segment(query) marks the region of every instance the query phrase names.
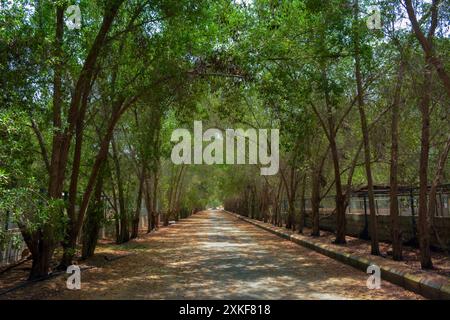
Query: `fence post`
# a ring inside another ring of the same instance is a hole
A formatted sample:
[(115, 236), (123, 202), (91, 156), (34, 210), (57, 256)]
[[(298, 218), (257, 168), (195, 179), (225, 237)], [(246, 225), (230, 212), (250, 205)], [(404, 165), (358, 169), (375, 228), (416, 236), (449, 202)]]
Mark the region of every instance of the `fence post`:
[(417, 238), (416, 237), (417, 231), (416, 226), (415, 215), (414, 198), (413, 190), (414, 189), (410, 188), (410, 204), (411, 210), (412, 224), (412, 228), (413, 236), (412, 240), (415, 242)]
[(363, 195), (364, 213), (364, 229), (361, 231), (360, 236), (361, 239), (365, 239), (365, 240), (369, 239), (368, 226), (367, 208), (367, 202), (366, 195)]
[(8, 231), (9, 226), (10, 212), (9, 210), (6, 210), (6, 217), (4, 226), (4, 230), (7, 231)]
[(303, 204), (303, 226), (306, 227), (306, 199), (304, 199)]

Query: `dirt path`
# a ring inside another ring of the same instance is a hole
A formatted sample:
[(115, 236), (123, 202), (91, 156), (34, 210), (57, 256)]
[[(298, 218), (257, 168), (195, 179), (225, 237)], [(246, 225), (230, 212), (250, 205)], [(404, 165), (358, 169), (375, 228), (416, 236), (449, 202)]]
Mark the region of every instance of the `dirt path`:
[(420, 299), (420, 296), (384, 281), (380, 290), (368, 290), (366, 286), (367, 275), (362, 272), (278, 237), (240, 220), (226, 213), (215, 211), (207, 211), (195, 215), (174, 225), (142, 238), (120, 248), (134, 254), (127, 257), (111, 262), (100, 268), (94, 268), (82, 272), (82, 290), (72, 291), (65, 288), (65, 276), (34, 285), (30, 288), (18, 290), (2, 298), (91, 299)]

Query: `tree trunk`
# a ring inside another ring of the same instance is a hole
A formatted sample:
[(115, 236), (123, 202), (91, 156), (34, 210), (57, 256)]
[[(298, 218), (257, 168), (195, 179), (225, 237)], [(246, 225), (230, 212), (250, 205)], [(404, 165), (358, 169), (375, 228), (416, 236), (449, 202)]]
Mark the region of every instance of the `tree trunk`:
[(318, 172), (314, 172), (312, 176), (311, 205), (311, 209), (312, 229), (311, 236), (319, 237), (320, 235), (320, 218), (319, 214), (320, 204), (320, 180), (321, 172), (317, 173)]
[(119, 156), (116, 144), (114, 137), (113, 137), (111, 142), (112, 146), (112, 153), (115, 171), (117, 180), (118, 196), (119, 207), (120, 225), (120, 231), (118, 239), (120, 243), (124, 243), (130, 240), (129, 226), (128, 213), (126, 209), (125, 196), (123, 187), (123, 183), (121, 173), (121, 169), (119, 160)]
[(175, 188), (175, 183), (177, 174), (175, 165), (171, 165), (171, 175), (169, 184), (170, 183), (168, 191), (168, 198), (167, 209), (165, 213), (164, 214), (163, 221), (163, 226), (168, 226), (169, 222), (169, 217), (172, 213), (173, 199), (173, 195)]
[(355, 55), (355, 75), (357, 87), (357, 98), (364, 144), (364, 160), (367, 179), (367, 183), (370, 217), (370, 223), (371, 253), (373, 255), (380, 255), (378, 237), (377, 224), (377, 220), (375, 204), (371, 166), (371, 159), (369, 134), (365, 112), (364, 93), (362, 81), (360, 56), (358, 22), (359, 10), (359, 1), (355, 0), (354, 18), (356, 23), (354, 35)]
[(422, 117), (421, 142), (420, 167), (419, 170), (419, 204), (418, 215), (419, 223), (418, 227), (420, 251), (421, 255), (421, 265), (422, 269), (431, 269), (433, 266), (431, 258), (430, 243), (430, 223), (428, 213), (427, 199), (428, 191), (428, 172), (430, 129), (430, 115), (431, 73), (431, 65), (429, 61), (426, 61), (424, 76), (424, 81), (422, 91), (421, 111)]
[(155, 139), (155, 156), (153, 159), (153, 186), (152, 190), (153, 194), (152, 205), (152, 223), (154, 228), (157, 229), (159, 228), (160, 215), (158, 211), (159, 210), (158, 205), (158, 191), (159, 177), (160, 157), (161, 141), (160, 143), (161, 120), (161, 110), (158, 109), (158, 112), (154, 119), (155, 119), (156, 134), (154, 135)]
[(276, 194), (275, 197), (273, 207), (274, 205), (274, 221), (273, 223), (275, 226), (279, 226), (280, 220), (279, 212), (280, 210), (280, 199), (282, 191), (282, 185), (283, 187), (282, 181), (280, 178), (278, 189)]
[(55, 47), (55, 57), (56, 59), (53, 82), (53, 126), (54, 132), (53, 136), (51, 157), (50, 172), (48, 192), (51, 197), (61, 198), (60, 192), (58, 192), (59, 186), (63, 187), (59, 177), (60, 157), (62, 138), (62, 83), (63, 51), (64, 19), (65, 6), (58, 5), (56, 13), (56, 24)]
[(294, 219), (295, 215), (295, 200), (291, 197), (289, 197), (288, 200), (288, 215), (286, 228), (289, 229), (293, 229), (291, 230), (295, 231), (295, 223)]
[[(82, 98), (89, 96), (90, 83), (96, 62), (109, 30), (121, 4), (124, 1), (117, 1), (108, 7), (104, 14), (102, 24), (85, 60), (74, 90), (67, 115), (67, 127), (63, 130), (62, 111), (62, 84), (63, 46), (64, 16), (65, 6), (58, 5), (56, 15), (55, 60), (57, 63), (55, 65), (53, 85), (53, 136), (50, 169), (48, 183), (48, 194), (51, 199), (61, 199), (65, 178), (66, 169), (70, 150), (70, 146), (75, 125), (80, 117), (80, 103)], [(62, 267), (71, 263), (71, 257), (73, 257), (76, 240), (82, 221), (74, 221), (73, 216), (69, 216), (68, 229), (64, 243), (64, 251), (63, 258), (60, 265)], [(51, 257), (55, 246), (50, 226), (44, 228), (42, 234), (48, 244), (38, 246), (51, 252), (40, 253)], [(33, 270), (38, 267), (50, 259), (37, 257), (41, 254), (37, 251), (34, 256), (40, 261)], [(48, 269), (47, 266), (41, 269)], [(69, 214), (73, 214), (72, 210)]]
[(136, 209), (135, 214), (133, 218), (132, 225), (131, 239), (137, 238), (138, 237), (139, 229), (139, 222), (142, 205), (142, 199), (144, 186), (145, 174), (145, 166), (143, 165), (141, 169), (141, 171), (139, 179), (139, 184), (137, 197), (136, 202)]
[(269, 197), (269, 186), (267, 181), (266, 181), (263, 187), (262, 193), (262, 197), (261, 201), (260, 210), (262, 214), (262, 219), (264, 223), (267, 223), (268, 221), (268, 217)]
[(175, 214), (175, 220), (177, 221), (179, 220), (180, 210), (180, 202), (181, 194), (183, 183), (184, 174), (186, 166), (182, 163), (180, 170), (176, 183), (175, 193), (174, 194), (173, 207), (173, 211)]
[(439, 157), (438, 163), (432, 184), (430, 190), (428, 201), (428, 215), (431, 222), (431, 227), (434, 231), (437, 239), (439, 243), (445, 247), (445, 245), (440, 239), (439, 235), (434, 227), (434, 223), (436, 214), (437, 204), (436, 198), (438, 186), (442, 178), (442, 173), (445, 167), (450, 150), (450, 134), (448, 134), (446, 143), (442, 152)]
[(333, 116), (329, 95), (328, 88), (326, 88), (326, 99), (328, 119), (329, 131), (329, 139), (334, 171), (335, 179), (335, 186), (336, 194), (335, 198), (336, 208), (336, 237), (333, 243), (340, 244), (346, 244), (346, 228), (345, 205), (345, 196), (342, 190), (342, 185), (340, 173), (340, 164), (338, 151), (336, 141), (336, 137), (334, 121)]
[(403, 80), (405, 65), (403, 59), (400, 63), (397, 82), (394, 95), (394, 100), (392, 110), (391, 133), (391, 152), (390, 175), (390, 207), (391, 229), (392, 238), (393, 258), (396, 261), (400, 261), (403, 259), (402, 254), (402, 232), (400, 226), (398, 204), (398, 140), (399, 112), (401, 96), (401, 88)]
[(53, 249), (51, 242), (45, 240), (41, 238), (40, 242), (39, 240), (38, 251), (33, 253), (32, 254), (32, 265), (28, 280), (34, 280), (48, 277), (50, 269), (51, 258), (53, 253)]
[(285, 183), (286, 192), (288, 205), (288, 214), (286, 224), (286, 228), (295, 230), (295, 220), (294, 222), (295, 214), (295, 198), (298, 184), (296, 181), (296, 175), (295, 170), (293, 166), (290, 166), (290, 170), (289, 181), (286, 181), (286, 179), (283, 172), (282, 175), (283, 179)]
[(82, 246), (81, 257), (83, 260), (92, 257), (94, 254), (97, 243), (100, 230), (103, 222), (104, 216), (104, 207), (102, 199), (103, 184), (105, 171), (105, 165), (103, 165), (100, 173), (97, 180), (93, 197), (90, 202), (90, 206), (88, 208), (86, 218), (83, 225), (82, 234)]
[(146, 177), (144, 181), (144, 187), (145, 185), (144, 192), (144, 198), (147, 211), (147, 233), (149, 233), (154, 229), (153, 218), (153, 205), (151, 195), (151, 191), (150, 182), (148, 177)]
[(436, 171), (431, 187), (428, 199), (428, 209), (429, 213), (428, 215), (432, 223), (437, 212), (436, 211), (437, 207), (436, 202), (437, 188), (440, 182), (442, 177), (442, 173), (445, 167), (450, 149), (450, 133), (448, 136), (444, 149), (440, 154)]
[(411, 22), (412, 28), (427, 58), (427, 62), (430, 66), (434, 66), (435, 69), (447, 93), (447, 95), (450, 99), (450, 77), (445, 69), (445, 65), (434, 51), (433, 44), (433, 37), (435, 33), (437, 27), (438, 21), (438, 16), (439, 10), (438, 5), (439, 1), (433, 1), (431, 8), (431, 15), (430, 28), (427, 36), (423, 33), (419, 23), (417, 20), (413, 6), (411, 0), (405, 0), (406, 7), (410, 22)]
[(304, 174), (302, 179), (302, 183), (300, 197), (300, 209), (298, 223), (298, 233), (301, 234), (303, 233), (304, 224), (305, 214), (305, 201), (306, 181), (306, 174)]
[(158, 211), (159, 208), (157, 207), (158, 203), (158, 197), (157, 199), (158, 193), (158, 183), (159, 179), (158, 172), (158, 168), (157, 166), (154, 172), (154, 177), (153, 182), (154, 182), (153, 186), (153, 190), (152, 213), (152, 217), (155, 230), (159, 228), (160, 215)]
[(163, 216), (163, 226), (167, 227), (169, 224), (169, 218), (172, 214), (172, 212), (168, 211), (170, 212), (166, 211)]
[(52, 242), (47, 240), (44, 236), (44, 232), (45, 228), (32, 232), (26, 230), (25, 226), (20, 225), (20, 229), (24, 240), (32, 256), (32, 267), (29, 275), (28, 280), (34, 280), (47, 277), (49, 273), (50, 269), (50, 263), (54, 248), (52, 246)]
[(119, 243), (120, 228), (119, 217), (118, 203), (117, 198), (117, 194), (115, 184), (115, 182), (113, 178), (113, 173), (109, 165), (109, 161), (105, 161), (107, 166), (110, 179), (112, 195), (113, 199), (114, 221), (115, 229), (115, 233), (116, 243)]
[(251, 218), (254, 219), (256, 218), (256, 208), (255, 204), (256, 200), (256, 191), (254, 186), (253, 184), (251, 191), (251, 201), (250, 206), (251, 214)]
[[(92, 192), (95, 186), (99, 172), (104, 162), (106, 161), (110, 142), (113, 137), (113, 132), (116, 125), (121, 116), (132, 104), (136, 98), (132, 98), (125, 106), (123, 98), (115, 103), (115, 110), (109, 122), (107, 131), (101, 142), (99, 150), (95, 158), (85, 191), (84, 191), (80, 207), (77, 217), (76, 219), (73, 211), (72, 213), (73, 217), (69, 216), (69, 221), (67, 230), (66, 239), (62, 244), (64, 251), (59, 267), (59, 269), (63, 269), (72, 264), (72, 260), (75, 253), (77, 238), (80, 232), (84, 220), (84, 216), (88, 206)], [(125, 207), (124, 202), (122, 181), (120, 175), (120, 166), (118, 162), (118, 154), (113, 158), (116, 169), (119, 168), (118, 182), (119, 196), (119, 202), (120, 208)], [(127, 233), (125, 237), (126, 241), (129, 239), (128, 222), (125, 223)], [(121, 232), (119, 242), (123, 242), (121, 239), (123, 235), (121, 226)], [(120, 212), (121, 218), (124, 217)], [(123, 219), (127, 219), (126, 215)]]
[[(65, 6), (59, 4), (56, 9), (56, 25), (54, 54), (56, 62), (53, 79), (53, 125), (54, 131), (52, 143), (52, 153), (50, 166), (48, 194), (51, 199), (61, 199), (63, 182), (58, 174), (59, 162), (59, 156), (62, 138), (61, 132), (62, 124), (61, 113), (62, 115), (62, 83), (63, 51), (64, 19)], [(53, 231), (50, 225), (46, 224), (34, 232), (34, 237), (28, 237), (28, 246), (33, 248), (31, 251), (33, 260), (29, 278), (31, 280), (47, 276), (50, 269), (51, 258), (53, 254), (55, 246), (53, 238)], [(24, 230), (23, 234), (27, 233)]]
[(333, 243), (340, 244), (346, 244), (345, 234), (346, 236), (346, 228), (345, 205), (345, 196), (342, 192), (342, 187), (340, 173), (339, 162), (339, 158), (335, 138), (333, 137), (330, 142), (334, 169), (336, 194), (335, 198), (336, 206), (336, 237)]

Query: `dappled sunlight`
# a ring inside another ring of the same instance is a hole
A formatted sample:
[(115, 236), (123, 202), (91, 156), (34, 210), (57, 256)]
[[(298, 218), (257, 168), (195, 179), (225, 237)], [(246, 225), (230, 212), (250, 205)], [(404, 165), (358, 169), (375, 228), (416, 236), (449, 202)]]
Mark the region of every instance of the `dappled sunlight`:
[[(123, 258), (82, 272), (82, 289), (78, 291), (65, 290), (65, 277), (60, 277), (48, 282), (40, 283), (24, 293), (21, 289), (11, 295), (59, 299), (235, 299), (391, 299), (416, 299), (421, 297), (384, 281), (381, 290), (368, 290), (366, 286), (367, 275), (364, 273), (260, 229), (223, 212), (203, 212), (152, 233), (143, 235), (138, 239), (120, 247), (120, 255), (129, 254)], [(114, 246), (101, 247), (94, 258), (87, 261), (87, 265), (94, 263), (104, 254), (114, 255)]]

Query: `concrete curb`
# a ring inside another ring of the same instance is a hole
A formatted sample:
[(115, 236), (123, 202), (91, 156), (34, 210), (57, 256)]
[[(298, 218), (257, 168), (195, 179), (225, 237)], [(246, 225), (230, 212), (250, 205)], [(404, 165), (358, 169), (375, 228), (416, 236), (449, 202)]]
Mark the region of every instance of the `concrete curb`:
[(450, 300), (450, 283), (449, 279), (443, 276), (427, 274), (423, 272), (416, 272), (405, 266), (400, 266), (397, 262), (391, 261), (381, 257), (369, 256), (365, 256), (338, 251), (330, 245), (317, 243), (306, 237), (283, 228), (273, 226), (273, 225), (245, 217), (231, 212), (225, 211), (229, 214), (283, 238), (329, 257), (333, 259), (366, 272), (368, 266), (374, 264), (380, 267), (382, 279), (419, 294), (427, 298), (433, 299)]

